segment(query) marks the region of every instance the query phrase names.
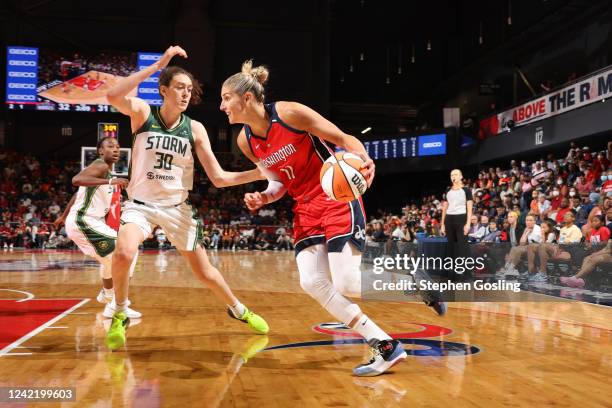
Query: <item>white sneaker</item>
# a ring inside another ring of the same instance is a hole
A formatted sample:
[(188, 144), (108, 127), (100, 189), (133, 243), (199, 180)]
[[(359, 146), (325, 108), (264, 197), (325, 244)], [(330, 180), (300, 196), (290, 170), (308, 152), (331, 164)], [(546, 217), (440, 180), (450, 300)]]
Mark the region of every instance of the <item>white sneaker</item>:
[(507, 278), (509, 276), (514, 277), (519, 277), (520, 275), (519, 271), (518, 271), (514, 265), (511, 265), (511, 266), (507, 268), (505, 273)]
[(506, 275), (507, 271), (506, 267), (503, 267), (495, 273), (495, 278), (498, 279), (504, 279)]
[[(107, 303), (103, 312), (103, 316), (106, 318), (112, 318), (116, 311), (116, 304), (113, 298), (112, 302)], [(128, 299), (127, 303), (126, 312), (127, 317), (131, 319), (140, 319), (143, 314), (128, 307), (131, 303)]]
[(110, 303), (113, 299), (113, 294), (107, 296), (104, 290), (105, 289), (101, 289), (96, 299), (99, 303), (104, 304), (106, 304)]
[(368, 362), (358, 366), (353, 369), (353, 374), (357, 376), (376, 376), (382, 374), (396, 364), (407, 358), (407, 354), (404, 350), (401, 343), (397, 340), (384, 340), (380, 341), (376, 339), (371, 339), (368, 343), (372, 357)]

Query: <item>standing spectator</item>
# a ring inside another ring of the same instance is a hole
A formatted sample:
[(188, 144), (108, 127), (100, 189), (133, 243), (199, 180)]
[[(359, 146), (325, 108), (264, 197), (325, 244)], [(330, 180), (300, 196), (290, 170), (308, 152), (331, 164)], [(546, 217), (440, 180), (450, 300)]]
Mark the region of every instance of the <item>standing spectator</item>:
[(447, 237), (448, 242), (449, 254), (452, 257), (463, 257), (467, 256), (469, 250), (467, 246), (467, 235), (470, 227), (469, 220), (471, 220), (473, 207), (473, 197), (470, 189), (464, 186), (462, 172), (458, 169), (453, 169), (450, 174), (452, 185), (447, 191), (443, 206), (440, 232)]

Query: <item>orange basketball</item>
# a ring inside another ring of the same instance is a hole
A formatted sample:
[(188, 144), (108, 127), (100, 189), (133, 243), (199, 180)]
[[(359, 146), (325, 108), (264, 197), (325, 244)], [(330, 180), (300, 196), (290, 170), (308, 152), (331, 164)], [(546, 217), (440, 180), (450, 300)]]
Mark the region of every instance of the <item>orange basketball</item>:
[(360, 157), (352, 153), (340, 152), (328, 158), (324, 163), (320, 172), (320, 179), (321, 185), (328, 197), (336, 201), (347, 202), (354, 200), (364, 194), (367, 188), (366, 180), (360, 170), (364, 162)]

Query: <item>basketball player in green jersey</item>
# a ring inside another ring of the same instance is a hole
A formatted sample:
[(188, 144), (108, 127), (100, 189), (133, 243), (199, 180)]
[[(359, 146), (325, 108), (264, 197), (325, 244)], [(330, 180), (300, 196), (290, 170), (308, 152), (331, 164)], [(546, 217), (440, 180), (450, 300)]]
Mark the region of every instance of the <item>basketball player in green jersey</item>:
[[(133, 139), (129, 184), (127, 190), (129, 199), (122, 212), (120, 228), (112, 265), (112, 272), (115, 289), (116, 312), (106, 339), (107, 348), (114, 350), (124, 346), (126, 339), (125, 332), (129, 322), (125, 312), (128, 304), (129, 266), (140, 245), (156, 225), (160, 226), (188, 263), (198, 279), (211, 290), (218, 299), (228, 305), (229, 316), (247, 323), (255, 333), (264, 334), (270, 329), (264, 319), (251, 311), (236, 298), (220, 273), (209, 261), (205, 251), (199, 244), (203, 236), (201, 223), (187, 200), (189, 191), (193, 188), (194, 151), (207, 175), (217, 188), (253, 182), (265, 178), (258, 169), (241, 172), (227, 172), (222, 169), (212, 151), (207, 132), (201, 123), (191, 119), (183, 113), (190, 103), (199, 103), (201, 89), (191, 74), (183, 69), (173, 66), (166, 68), (173, 56), (187, 57), (186, 53), (180, 46), (170, 46), (157, 62), (118, 82), (107, 94), (108, 101), (120, 112), (130, 117)], [(137, 97), (128, 97), (129, 92), (160, 69), (159, 90), (163, 102), (161, 107), (153, 107)]]
[[(68, 204), (63, 214), (54, 221), (56, 228), (65, 223), (67, 235), (79, 248), (83, 253), (96, 259), (100, 264), (100, 274), (102, 278), (103, 286), (97, 297), (97, 301), (106, 305), (102, 315), (107, 318), (112, 318), (115, 312), (113, 284), (111, 271), (112, 257), (117, 237), (117, 232), (107, 224), (105, 218), (112, 205), (112, 197), (117, 188), (125, 188), (128, 184), (128, 179), (111, 177), (111, 166), (119, 160), (120, 148), (118, 141), (112, 137), (105, 137), (98, 142), (97, 151), (100, 157), (72, 178), (72, 183), (79, 188)], [(129, 318), (136, 319), (142, 317), (140, 313), (128, 307), (125, 312)], [(137, 257), (130, 265), (129, 276), (133, 273)]]

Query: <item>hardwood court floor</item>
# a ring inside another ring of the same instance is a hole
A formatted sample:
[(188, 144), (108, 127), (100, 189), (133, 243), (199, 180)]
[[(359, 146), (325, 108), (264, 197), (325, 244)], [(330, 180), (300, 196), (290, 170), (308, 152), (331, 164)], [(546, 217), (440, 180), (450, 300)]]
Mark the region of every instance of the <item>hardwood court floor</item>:
[[(56, 315), (69, 307), (55, 299), (74, 299), (72, 312), (50, 323), (43, 317), (34, 336), (0, 347), (0, 386), (76, 387), (77, 402), (31, 404), (37, 406), (94, 407), (260, 407), (345, 406), (356, 407), (545, 407), (611, 407), (609, 387), (612, 376), (612, 308), (575, 302), (451, 304), (448, 315), (442, 318), (420, 303), (360, 302), (362, 309), (388, 331), (404, 339), (405, 347), (413, 354), (389, 374), (372, 378), (351, 377), (351, 368), (366, 359), (365, 346), (340, 327), (332, 325), (314, 326), (335, 320), (300, 290), (292, 253), (208, 252), (240, 299), (267, 319), (272, 329), (268, 336), (251, 335), (246, 326), (225, 316), (225, 309), (195, 279), (177, 252), (141, 253), (132, 283), (131, 299), (134, 308), (144, 313), (140, 322), (129, 329), (127, 350), (110, 354), (103, 345), (106, 320), (101, 317), (102, 307), (94, 300), (99, 288), (97, 267), (79, 252), (0, 252), (0, 309), (0, 320), (14, 322), (0, 327), (0, 339), (17, 330), (14, 320), (34, 322), (32, 313)], [(18, 302), (30, 293), (35, 299)], [(249, 356), (266, 345), (269, 349)]]

